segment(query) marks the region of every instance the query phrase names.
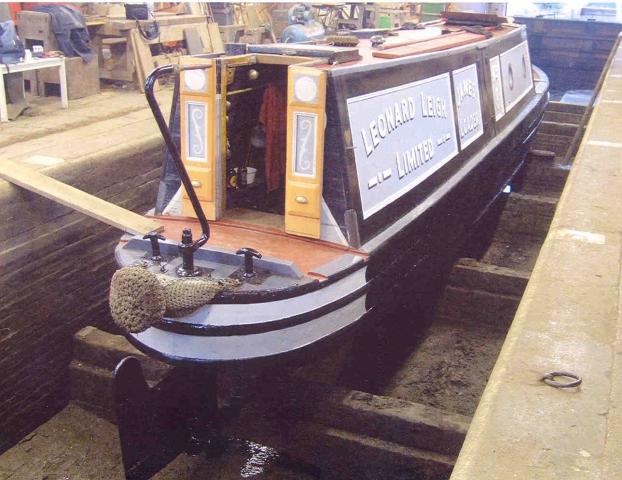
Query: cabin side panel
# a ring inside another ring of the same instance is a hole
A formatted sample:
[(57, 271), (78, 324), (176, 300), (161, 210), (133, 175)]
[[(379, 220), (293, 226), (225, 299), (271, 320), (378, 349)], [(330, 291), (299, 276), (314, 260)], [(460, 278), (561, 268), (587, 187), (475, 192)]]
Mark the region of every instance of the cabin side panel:
[[(452, 54), (444, 53), (435, 57), (414, 58), (408, 62), (394, 63), (382, 69), (344, 73), (329, 78), (329, 102), (337, 108), (330, 114), (325, 157), (332, 166), (325, 181), (327, 200), (344, 231), (346, 226), (344, 216), (347, 209), (355, 212), (358, 234), (363, 244), (417, 206), (426, 209), (426, 200), (439, 186), (464, 174), (469, 160), (511, 122), (533, 96), (533, 86), (512, 99), (513, 105), (502, 104), (506, 109), (502, 118), (497, 115), (492, 86), (495, 81), (491, 73), (490, 60), (513, 48), (523, 51), (524, 29), (517, 32), (487, 44), (486, 48), (461, 50)], [(500, 182), (507, 179), (515, 168), (508, 159), (495, 167)], [(390, 188), (384, 188), (383, 182), (395, 184)], [(490, 191), (483, 191), (481, 197), (490, 196)], [(344, 167), (337, 167), (343, 161)]]

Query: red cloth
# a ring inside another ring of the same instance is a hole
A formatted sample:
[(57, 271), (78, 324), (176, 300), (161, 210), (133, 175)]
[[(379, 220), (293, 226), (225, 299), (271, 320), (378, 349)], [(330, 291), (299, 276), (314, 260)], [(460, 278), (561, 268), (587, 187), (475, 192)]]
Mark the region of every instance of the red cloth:
[(259, 120), (265, 127), (266, 138), (265, 151), (265, 174), (267, 189), (268, 192), (278, 189), (282, 184), (286, 166), (286, 128), (287, 124), (286, 117), (287, 105), (286, 88), (278, 84), (270, 84), (264, 92), (259, 118)]

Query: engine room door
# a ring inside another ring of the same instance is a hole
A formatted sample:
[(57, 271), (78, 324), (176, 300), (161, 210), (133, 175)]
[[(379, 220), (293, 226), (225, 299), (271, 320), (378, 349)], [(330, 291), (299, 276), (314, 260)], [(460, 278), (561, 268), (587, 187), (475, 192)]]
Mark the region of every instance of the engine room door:
[(320, 239), (320, 218), (322, 194), (325, 116), (326, 88), (326, 72), (313, 68), (297, 66), (289, 66), (288, 71), (287, 143), (286, 170), (285, 229), (288, 233)]

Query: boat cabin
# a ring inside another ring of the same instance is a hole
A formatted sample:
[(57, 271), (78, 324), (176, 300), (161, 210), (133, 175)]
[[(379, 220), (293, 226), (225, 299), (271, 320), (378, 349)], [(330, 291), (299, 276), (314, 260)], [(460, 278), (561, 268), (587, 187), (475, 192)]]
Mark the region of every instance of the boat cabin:
[[(516, 25), (499, 25), (475, 33), (454, 27), (444, 33), (440, 27), (422, 30), (402, 31), (378, 47), (369, 39), (361, 39), (356, 47), (336, 47), (328, 45), (249, 45), (245, 54), (212, 58), (187, 57), (182, 64), (179, 83), (179, 111), (182, 158), (207, 218), (217, 225), (245, 224), (357, 248), (395, 218), (403, 208), (388, 208), (395, 204), (410, 206), (427, 195), (412, 190), (440, 169), (447, 175), (459, 168), (461, 152), (475, 149), (494, 136), (504, 117), (533, 89), (532, 72), (524, 30)], [(158, 212), (196, 216), (186, 193), (180, 192), (175, 202), (159, 205)], [(473, 48), (473, 43), (482, 43), (481, 48)], [(171, 191), (160, 198), (171, 198)]]

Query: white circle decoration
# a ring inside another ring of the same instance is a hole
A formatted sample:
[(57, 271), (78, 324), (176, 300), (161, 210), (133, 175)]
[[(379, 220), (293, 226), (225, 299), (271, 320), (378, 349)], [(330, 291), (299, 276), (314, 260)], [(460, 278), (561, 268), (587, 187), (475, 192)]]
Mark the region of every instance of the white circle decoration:
[(312, 77), (308, 76), (301, 76), (295, 81), (294, 88), (294, 92), (295, 96), (299, 101), (304, 102), (312, 102), (316, 101), (318, 91), (318, 87), (316, 81)]
[(184, 79), (185, 85), (189, 90), (198, 91), (204, 90), (206, 83), (206, 76), (204, 71), (199, 69), (189, 70), (185, 71), (184, 75)]

